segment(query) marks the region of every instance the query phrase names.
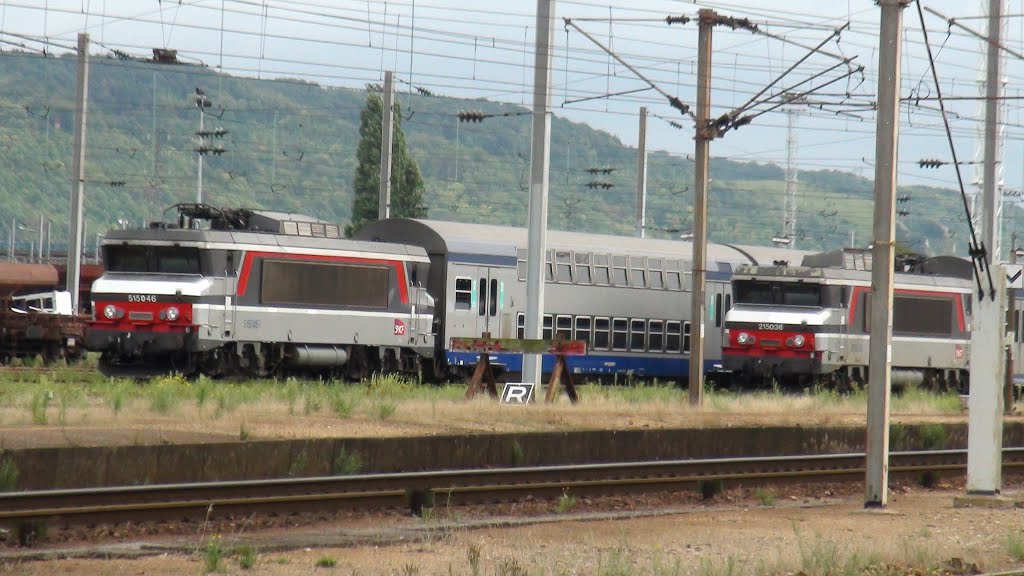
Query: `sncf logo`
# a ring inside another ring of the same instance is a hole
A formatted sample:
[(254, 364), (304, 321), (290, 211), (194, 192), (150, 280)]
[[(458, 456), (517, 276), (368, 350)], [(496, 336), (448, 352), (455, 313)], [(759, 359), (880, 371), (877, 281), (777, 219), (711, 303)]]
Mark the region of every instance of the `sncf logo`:
[(506, 383), (502, 391), (501, 398), (501, 402), (505, 404), (527, 404), (531, 402), (535, 385), (532, 383)]
[(403, 321), (396, 319), (394, 322), (394, 336), (404, 336), (406, 332), (406, 326)]

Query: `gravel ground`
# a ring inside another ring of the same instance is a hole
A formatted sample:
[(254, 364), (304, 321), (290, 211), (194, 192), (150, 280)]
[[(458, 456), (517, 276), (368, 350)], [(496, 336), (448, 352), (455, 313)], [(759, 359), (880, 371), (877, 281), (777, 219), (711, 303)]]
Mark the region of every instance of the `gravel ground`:
[[(261, 522), (242, 520), (212, 524), (181, 524), (157, 536), (139, 537), (146, 528), (125, 526), (108, 531), (67, 533), (64, 544), (48, 543), (29, 552), (35, 554), (48, 548), (73, 549), (98, 541), (117, 545), (89, 552), (96, 557), (54, 560), (25, 560), (23, 550), (8, 548), (0, 558), (0, 574), (166, 575), (203, 574), (209, 566), (205, 554), (214, 541), (227, 551), (220, 554), (220, 570), (227, 574), (462, 575), (522, 576), (571, 574), (604, 576), (693, 574), (699, 576), (728, 576), (750, 574), (852, 575), (857, 574), (962, 574), (1024, 568), (1024, 509), (953, 508), (954, 497), (963, 494), (962, 481), (927, 490), (911, 485), (897, 485), (890, 491), (890, 505), (885, 512), (864, 512), (860, 485), (814, 485), (761, 490), (733, 490), (704, 501), (692, 493), (667, 493), (645, 496), (526, 501), (512, 504), (436, 509), (430, 519), (411, 518), (394, 511), (364, 515), (352, 513), (282, 518)], [(255, 548), (255, 566), (244, 571), (234, 550), (247, 543)], [(1018, 493), (1023, 485), (1016, 478), (1007, 482), (1006, 493)]]

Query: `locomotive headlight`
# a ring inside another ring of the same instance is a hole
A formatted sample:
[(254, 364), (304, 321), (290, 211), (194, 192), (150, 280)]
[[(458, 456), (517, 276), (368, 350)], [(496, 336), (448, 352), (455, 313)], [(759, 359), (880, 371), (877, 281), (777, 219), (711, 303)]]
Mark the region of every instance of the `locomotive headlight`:
[(168, 321), (176, 321), (179, 317), (179, 310), (175, 307), (169, 307), (165, 312), (165, 316)]
[(108, 319), (114, 319), (116, 315), (117, 311), (116, 306), (109, 304), (104, 307), (103, 312), (104, 317)]
[(805, 344), (805, 340), (804, 336), (801, 335), (797, 335), (793, 337), (793, 346), (796, 347), (801, 347)]
[(740, 332), (737, 337), (737, 342), (741, 345), (751, 345), (756, 341), (755, 337), (745, 332)]

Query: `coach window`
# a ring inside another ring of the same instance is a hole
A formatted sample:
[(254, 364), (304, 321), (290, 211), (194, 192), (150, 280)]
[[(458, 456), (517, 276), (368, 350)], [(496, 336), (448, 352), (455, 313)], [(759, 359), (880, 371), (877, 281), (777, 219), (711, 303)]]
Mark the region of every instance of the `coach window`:
[(627, 277), (627, 260), (625, 256), (612, 256), (613, 270), (613, 281), (615, 286), (628, 286)]
[(646, 321), (642, 319), (634, 319), (630, 321), (630, 350), (635, 351), (644, 351), (646, 348)]
[(648, 277), (650, 288), (655, 289), (664, 289), (664, 282), (662, 269), (663, 263), (662, 258), (648, 258), (649, 277)]
[(560, 252), (556, 252), (556, 263), (557, 281), (561, 283), (570, 283), (573, 281), (572, 274), (572, 254), (569, 252)]
[(590, 342), (591, 328), (591, 318), (587, 316), (577, 316), (575, 319), (575, 326), (574, 339), (586, 342), (588, 346)]
[(681, 323), (678, 321), (667, 321), (665, 325), (665, 351), (677, 353), (681, 351)]
[(594, 257), (595, 270), (594, 283), (598, 285), (610, 285), (611, 283), (610, 279), (609, 256), (604, 254), (595, 254)]
[(627, 350), (628, 344), (628, 323), (627, 319), (621, 318), (614, 318), (612, 326), (613, 330), (612, 339), (612, 350)]
[(607, 350), (609, 347), (610, 325), (610, 318), (594, 318), (593, 349)]
[(652, 352), (661, 352), (663, 349), (663, 322), (660, 320), (650, 320), (648, 323), (648, 350)]
[(682, 290), (681, 274), (680, 269), (680, 265), (678, 260), (667, 260), (665, 263), (665, 269), (666, 285), (669, 290), (678, 291)]
[(552, 340), (552, 327), (553, 319), (552, 315), (544, 315), (543, 320), (543, 327), (542, 338), (546, 340)]
[(564, 340), (572, 340), (572, 317), (568, 315), (559, 315), (556, 319), (556, 328), (555, 332), (556, 338), (560, 338)]
[(691, 322), (683, 322), (683, 353), (688, 354), (691, 352)]
[(575, 283), (588, 285), (592, 283), (592, 278), (590, 266), (590, 261), (591, 257), (589, 253), (575, 253), (575, 260), (576, 267), (575, 274)]
[(545, 277), (545, 282), (553, 282), (554, 274), (553, 251), (547, 251), (546, 254)]
[(487, 278), (480, 278), (478, 285), (478, 316), (485, 316), (487, 309)]
[(517, 250), (517, 267), (518, 279), (521, 281), (526, 281), (528, 272), (527, 269), (527, 250)]
[(520, 340), (525, 338), (525, 313), (519, 312), (517, 315), (517, 336)]
[(471, 310), (473, 282), (471, 278), (457, 277), (455, 283), (455, 310)]
[(646, 269), (643, 257), (630, 257), (630, 286), (643, 288), (646, 287)]

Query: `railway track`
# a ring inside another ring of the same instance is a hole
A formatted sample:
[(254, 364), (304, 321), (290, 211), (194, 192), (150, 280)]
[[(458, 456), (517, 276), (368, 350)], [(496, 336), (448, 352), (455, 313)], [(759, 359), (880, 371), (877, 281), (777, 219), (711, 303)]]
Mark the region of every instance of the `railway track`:
[[(410, 508), (417, 514), (424, 507), (520, 499), (524, 497), (558, 497), (566, 491), (574, 495), (623, 494), (692, 489), (708, 486), (764, 485), (793, 482), (852, 481), (864, 478), (864, 453), (830, 455), (661, 461), (520, 468), (462, 470), (122, 487), (26, 492), (0, 494), (0, 525), (30, 522), (54, 522), (67, 525), (128, 521), (195, 519), (234, 514), (318, 512), (349, 508)], [(891, 453), (889, 471), (895, 477), (928, 474), (952, 475), (966, 471), (966, 450)], [(1010, 448), (1003, 451), (1003, 466), (1005, 471), (1024, 470), (1024, 448)]]

